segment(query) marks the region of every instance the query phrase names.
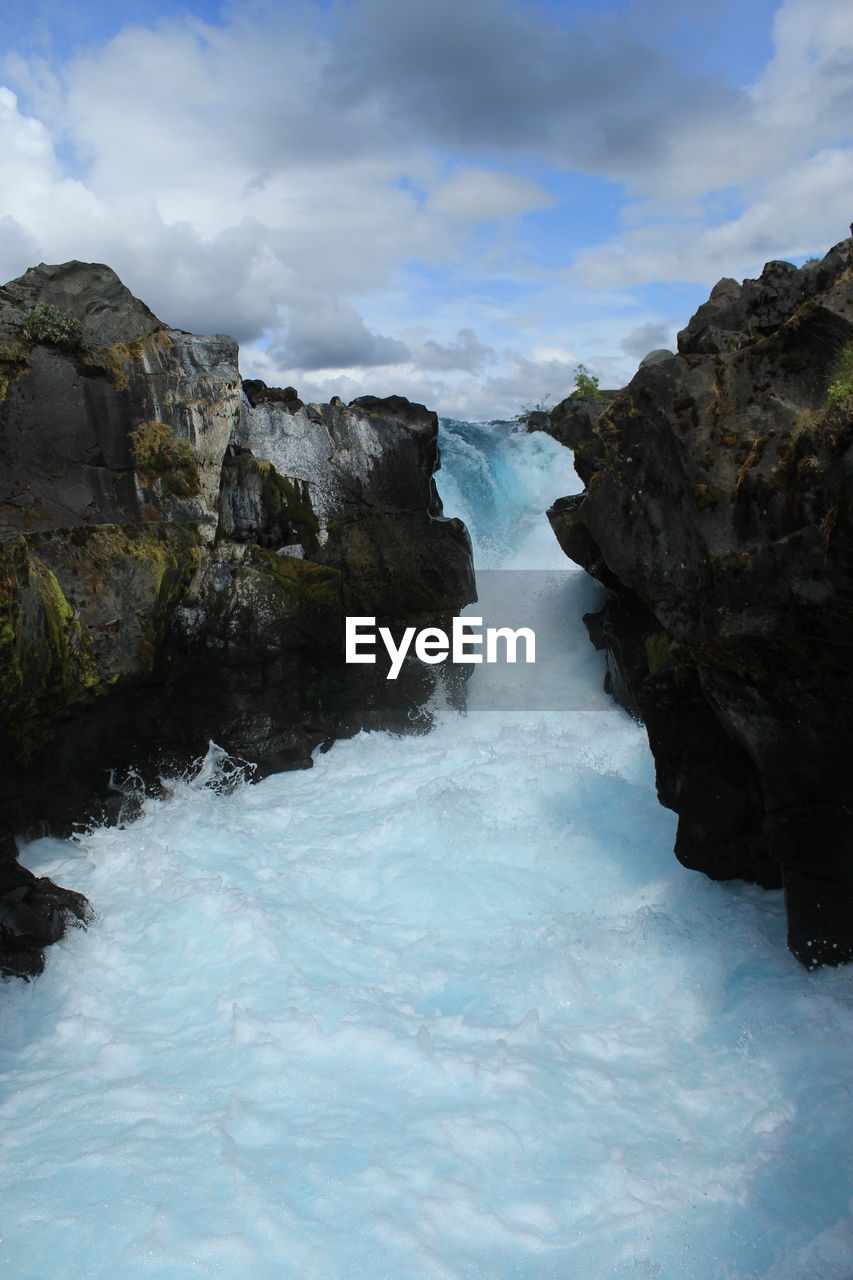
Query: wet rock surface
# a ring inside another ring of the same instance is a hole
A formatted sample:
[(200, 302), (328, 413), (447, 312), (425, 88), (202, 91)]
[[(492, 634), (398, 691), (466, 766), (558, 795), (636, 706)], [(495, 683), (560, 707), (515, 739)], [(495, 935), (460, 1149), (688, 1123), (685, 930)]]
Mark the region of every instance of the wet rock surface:
[(853, 785), (848, 764), (853, 743), (850, 701), (853, 690), (853, 535), (850, 474), (853, 469), (853, 397), (838, 380), (839, 363), (853, 340), (853, 241), (844, 241), (805, 268), (770, 262), (757, 281), (721, 281), (679, 337), (679, 354), (654, 353), (621, 395), (594, 416), (569, 399), (552, 414), (587, 487), (583, 495), (556, 503), (548, 516), (565, 552), (611, 589), (610, 601), (590, 625), (596, 642), (607, 649), (611, 691), (648, 726), (661, 801), (679, 813), (676, 853), (683, 863), (717, 878), (736, 877), (785, 888), (790, 948), (806, 966), (853, 960)]

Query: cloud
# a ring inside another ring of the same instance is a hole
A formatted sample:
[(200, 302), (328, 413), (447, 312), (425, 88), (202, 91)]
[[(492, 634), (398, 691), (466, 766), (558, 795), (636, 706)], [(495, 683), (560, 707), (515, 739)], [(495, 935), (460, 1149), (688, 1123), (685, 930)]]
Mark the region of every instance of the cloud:
[(369, 331), (353, 306), (338, 300), (315, 299), (304, 308), (294, 309), (284, 340), (271, 349), (271, 356), (280, 363), (307, 372), (332, 369), (363, 368), (401, 364), (409, 359), (410, 351), (404, 342)]
[(322, 402), (337, 394), (346, 402), (366, 393), (381, 395), (402, 394), (414, 401), (430, 405), (444, 415), (472, 419), (512, 418), (527, 405), (546, 399), (553, 403), (564, 397), (573, 387), (576, 360), (534, 359), (514, 349), (505, 349), (497, 354), (496, 369), (485, 377), (467, 370), (450, 368), (430, 369), (418, 362), (405, 363), (386, 368), (323, 370), (300, 370), (281, 364), (278, 352), (254, 348), (242, 353), (244, 376), (260, 377), (269, 385), (294, 384), (304, 400)]
[(723, 276), (756, 275), (766, 261), (776, 258), (804, 256), (847, 237), (853, 186), (853, 148), (831, 148), (786, 168), (783, 172), (751, 192), (742, 213), (714, 226), (703, 226), (698, 220), (673, 224), (664, 220), (629, 230), (617, 240), (595, 246), (580, 253), (566, 279), (585, 289), (623, 288), (651, 282), (697, 281), (710, 286)]
[(410, 342), (411, 359), (424, 370), (449, 370), (454, 369), (472, 372), (480, 368), (486, 363), (495, 359), (496, 353), (494, 349), (481, 343), (472, 329), (463, 329), (458, 332), (455, 342), (443, 343), (428, 339), (417, 344)]
[(627, 355), (640, 360), (651, 351), (666, 348), (673, 349), (674, 332), (672, 326), (665, 323), (652, 321), (637, 327), (627, 334), (621, 343), (621, 348)]
[(410, 0), (365, 0), (351, 9), (351, 25), (324, 77), (327, 90), (343, 111), (379, 110), (398, 132), (443, 146), (490, 150), (504, 156), (535, 152), (556, 164), (608, 174), (641, 174), (664, 154), (672, 119), (695, 114), (727, 96), (725, 90), (702, 77), (689, 76), (671, 59), (633, 37), (626, 25), (582, 14), (573, 22), (557, 20), (552, 10), (500, 0)]
[(504, 218), (513, 218), (530, 211), (552, 207), (556, 201), (540, 184), (519, 176), (480, 169), (468, 169), (456, 173), (433, 192), (428, 202), (430, 212), (449, 216), (461, 223), (481, 223)]

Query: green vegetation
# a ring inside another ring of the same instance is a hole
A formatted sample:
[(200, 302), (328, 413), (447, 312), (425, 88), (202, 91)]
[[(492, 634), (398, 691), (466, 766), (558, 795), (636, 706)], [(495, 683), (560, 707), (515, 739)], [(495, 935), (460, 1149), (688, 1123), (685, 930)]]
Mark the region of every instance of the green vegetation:
[(571, 398), (596, 399), (605, 398), (599, 388), (599, 378), (591, 374), (587, 366), (581, 363), (576, 366), (575, 373), (575, 389), (571, 394)]
[(265, 509), (292, 530), (298, 539), (309, 551), (315, 549), (318, 543), (320, 526), (310, 502), (307, 485), (280, 475), (269, 462), (259, 460), (252, 463), (262, 474), (261, 498)]
[(824, 469), (832, 459), (848, 448), (853, 434), (853, 343), (847, 343), (839, 352), (830, 369), (826, 403), (820, 408), (807, 410), (800, 414), (781, 443), (775, 477), (773, 483), (779, 491), (795, 490), (803, 484), (814, 485), (816, 474)]
[(4, 400), (9, 384), (30, 369), (29, 349), (24, 343), (15, 340), (5, 335), (0, 335), (0, 403)]
[(538, 413), (550, 414), (553, 407), (551, 403), (551, 399), (550, 394), (546, 393), (536, 401), (527, 403), (514, 419), (518, 423), (526, 425), (533, 414)]
[(25, 764), (49, 743), (56, 716), (88, 698), (97, 685), (97, 675), (80, 628), (55, 574), (38, 558), (30, 554), (23, 535), (0, 548), (0, 700), (15, 759)]
[(84, 342), (75, 354), (75, 361), (78, 371), (85, 376), (102, 376), (117, 390), (124, 390), (128, 384), (128, 376), (121, 358), (122, 348), (119, 344), (109, 347), (94, 347)]
[(144, 482), (148, 485), (161, 483), (164, 494), (182, 498), (192, 497), (200, 493), (200, 483), (198, 459), (192, 444), (188, 441), (176, 435), (170, 425), (157, 421), (149, 421), (141, 424), (129, 433), (135, 465)]
[(55, 345), (76, 350), (82, 343), (82, 334), (80, 322), (73, 315), (50, 303), (41, 303), (25, 318), (24, 325), (28, 336), (32, 342)]
[[(119, 680), (142, 677), (153, 669), (167, 621), (199, 563), (199, 551), (193, 536), (177, 526), (134, 526), (98, 525), (50, 535), (21, 535), (0, 543), (0, 747), (23, 765), (49, 749), (57, 722), (106, 693)], [(99, 600), (112, 595), (116, 600), (131, 595), (138, 605), (108, 639), (96, 626)], [(75, 608), (82, 597), (93, 602), (94, 617), (83, 604), (81, 617)]]
[(665, 631), (661, 630), (647, 634), (644, 639), (644, 650), (649, 674), (654, 674), (683, 660), (685, 656), (685, 650)]
[(829, 404), (837, 404), (842, 401), (853, 397), (853, 343), (848, 343), (840, 352), (833, 366), (831, 374), (831, 380), (828, 390)]

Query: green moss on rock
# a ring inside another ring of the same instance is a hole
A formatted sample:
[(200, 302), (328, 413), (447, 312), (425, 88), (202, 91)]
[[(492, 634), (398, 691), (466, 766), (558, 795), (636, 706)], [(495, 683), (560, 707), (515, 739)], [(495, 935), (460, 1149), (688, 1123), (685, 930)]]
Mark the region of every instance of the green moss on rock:
[(174, 344), (165, 330), (158, 330), (151, 334), (116, 343), (110, 346), (95, 346), (85, 342), (79, 345), (74, 352), (75, 363), (78, 370), (84, 377), (104, 377), (116, 391), (123, 391), (128, 387), (134, 364), (139, 362), (147, 351), (153, 353), (164, 352)]
[(29, 549), (23, 535), (0, 546), (0, 704), (16, 760), (26, 764), (50, 741), (53, 722), (62, 714), (87, 701), (99, 687), (99, 678), (87, 639), (55, 574)]
[[(198, 564), (199, 550), (192, 536), (179, 526), (93, 526), (33, 535), (21, 535), (0, 543), (0, 722), (4, 749), (18, 764), (27, 764), (50, 747), (56, 724), (100, 696), (119, 681), (146, 677), (153, 669), (168, 620)], [(100, 623), (104, 599), (115, 599), (126, 606), (108, 631)]]
[(833, 365), (831, 373), (831, 381), (828, 390), (828, 396), (831, 404), (836, 404), (848, 400), (853, 400), (853, 343), (848, 343), (840, 351)]
[(320, 526), (310, 502), (307, 484), (281, 476), (270, 462), (256, 460), (255, 464), (261, 475), (261, 497), (263, 505), (270, 514), (292, 528), (300, 542), (310, 551), (317, 547)]
[(29, 347), (23, 342), (12, 338), (6, 335), (0, 335), (0, 404), (4, 400), (9, 384), (28, 371), (31, 366)]
[(129, 433), (134, 462), (142, 481), (147, 485), (159, 484), (164, 494), (184, 498), (196, 496), (201, 492), (198, 457), (191, 443), (175, 434), (170, 425), (154, 420), (142, 423)]
[(107, 347), (94, 347), (86, 346), (75, 353), (75, 363), (79, 372), (85, 376), (103, 376), (115, 390), (123, 391), (128, 385), (129, 379), (125, 365), (121, 358), (120, 345)]
[(308, 606), (336, 614), (341, 610), (341, 573), (336, 569), (292, 556), (281, 555), (260, 547), (251, 547), (251, 561), (274, 579), (281, 588), (295, 599)]
[(644, 640), (644, 648), (649, 674), (654, 674), (666, 668), (682, 663), (685, 657), (685, 648), (679, 644), (665, 631), (661, 630), (647, 635)]

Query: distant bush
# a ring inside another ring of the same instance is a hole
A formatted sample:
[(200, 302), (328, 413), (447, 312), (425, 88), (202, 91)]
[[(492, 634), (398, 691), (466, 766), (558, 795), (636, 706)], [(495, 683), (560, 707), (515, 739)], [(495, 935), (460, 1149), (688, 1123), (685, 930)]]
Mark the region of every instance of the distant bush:
[(515, 421), (522, 424), (527, 424), (533, 414), (538, 413), (550, 414), (553, 407), (550, 396), (547, 392), (537, 401), (526, 404), (520, 413), (515, 416)]
[(589, 369), (583, 364), (577, 364), (575, 371), (575, 390), (571, 394), (573, 398), (596, 399), (604, 398), (599, 388), (599, 379), (590, 373)]
[(44, 343), (75, 348), (82, 344), (82, 332), (79, 320), (71, 314), (52, 304), (42, 302), (25, 318), (24, 325), (28, 336), (34, 343)]

